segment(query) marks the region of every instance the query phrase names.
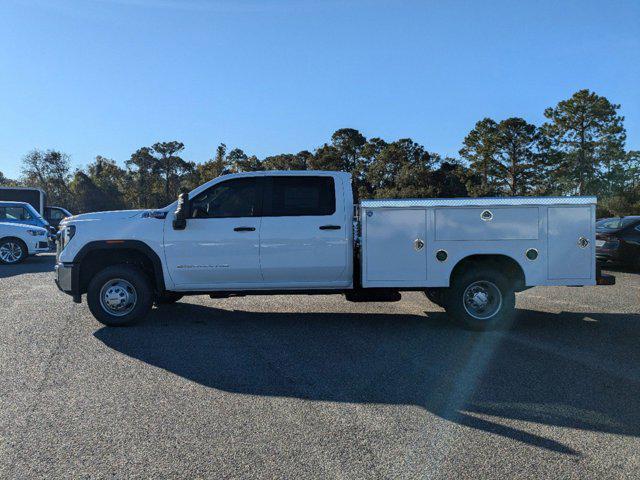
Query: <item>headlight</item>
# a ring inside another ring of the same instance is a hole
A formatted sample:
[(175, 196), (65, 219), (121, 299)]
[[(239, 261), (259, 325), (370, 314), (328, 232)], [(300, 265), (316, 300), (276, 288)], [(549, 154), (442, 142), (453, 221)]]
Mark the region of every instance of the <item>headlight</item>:
[(75, 234), (76, 230), (76, 226), (74, 225), (69, 225), (64, 228), (64, 232), (63, 234), (65, 238), (65, 244), (72, 239)]
[(43, 236), (47, 234), (46, 230), (34, 230), (31, 229), (27, 230), (27, 233), (32, 236)]
[(75, 234), (76, 230), (76, 225), (68, 225), (63, 228), (58, 234), (60, 250), (64, 249)]

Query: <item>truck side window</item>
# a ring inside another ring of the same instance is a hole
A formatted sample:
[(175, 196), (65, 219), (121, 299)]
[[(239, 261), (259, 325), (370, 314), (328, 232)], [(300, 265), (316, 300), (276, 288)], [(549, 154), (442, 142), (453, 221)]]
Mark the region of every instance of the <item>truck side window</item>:
[(234, 179), (222, 182), (215, 185), (193, 198), (191, 202), (191, 218), (221, 218), (252, 217), (260, 215), (259, 206), (259, 202), (261, 191), (259, 183), (255, 178), (244, 178), (242, 179)]
[(336, 209), (334, 178), (326, 176), (283, 176), (281, 177), (272, 177), (272, 190), (265, 200), (265, 216), (321, 216), (332, 215)]

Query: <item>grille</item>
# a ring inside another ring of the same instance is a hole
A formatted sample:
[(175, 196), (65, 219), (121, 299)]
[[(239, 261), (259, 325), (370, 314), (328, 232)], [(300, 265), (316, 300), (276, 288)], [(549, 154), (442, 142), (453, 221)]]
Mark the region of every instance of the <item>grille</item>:
[(55, 240), (56, 246), (56, 264), (59, 260), (60, 254), (63, 249), (63, 247), (62, 242), (63, 242), (62, 238), (63, 236), (59, 233), (58, 233)]

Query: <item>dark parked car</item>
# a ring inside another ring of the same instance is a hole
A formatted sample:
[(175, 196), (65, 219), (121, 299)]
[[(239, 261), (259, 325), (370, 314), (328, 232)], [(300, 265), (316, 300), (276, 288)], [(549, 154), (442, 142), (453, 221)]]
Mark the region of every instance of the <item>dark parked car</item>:
[(640, 216), (629, 216), (620, 218), (610, 218), (599, 220), (596, 224), (596, 256), (599, 261), (609, 261), (633, 267), (640, 270)]
[(45, 218), (49, 223), (51, 225), (57, 228), (62, 220), (63, 219), (72, 215), (69, 211), (61, 207), (53, 206), (46, 206), (44, 214)]

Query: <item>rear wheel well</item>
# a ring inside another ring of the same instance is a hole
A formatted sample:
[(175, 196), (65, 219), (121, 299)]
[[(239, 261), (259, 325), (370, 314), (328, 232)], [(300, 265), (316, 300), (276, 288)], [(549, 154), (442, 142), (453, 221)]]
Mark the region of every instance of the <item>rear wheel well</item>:
[(80, 263), (79, 280), (80, 293), (85, 293), (92, 278), (99, 272), (105, 268), (113, 265), (122, 264), (134, 265), (141, 269), (148, 276), (154, 290), (158, 292), (163, 289), (162, 285), (158, 285), (157, 276), (153, 260), (145, 253), (135, 248), (98, 248), (89, 250)]
[(505, 274), (514, 284), (514, 291), (520, 291), (525, 289), (526, 284), (524, 271), (518, 262), (509, 256), (500, 254), (480, 254), (468, 256), (462, 259), (457, 263), (451, 272), (450, 277), (450, 286), (455, 278), (470, 269), (485, 268), (491, 268), (499, 271)]

